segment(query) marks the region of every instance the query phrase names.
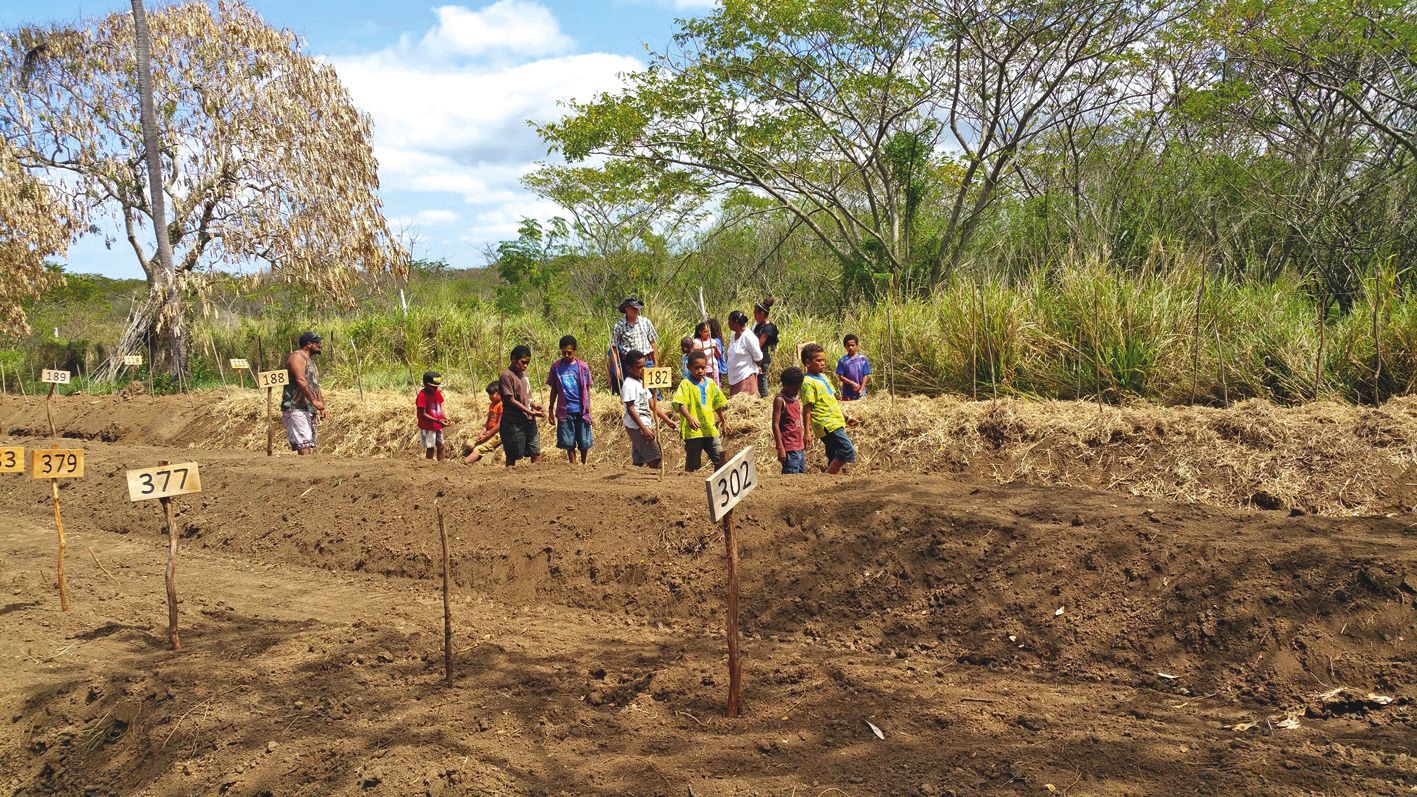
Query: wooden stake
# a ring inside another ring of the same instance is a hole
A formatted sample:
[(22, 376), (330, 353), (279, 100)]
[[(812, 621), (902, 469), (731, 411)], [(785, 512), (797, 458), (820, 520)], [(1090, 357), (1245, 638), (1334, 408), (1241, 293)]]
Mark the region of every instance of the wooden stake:
[(57, 480), (51, 480), (51, 492), (53, 508), (58, 538), (57, 569), (58, 588), (61, 602), (61, 611), (68, 611), (69, 607), (67, 597), (64, 561), (65, 557), (66, 545), (60, 504), (59, 487)]
[(274, 430), (272, 424), (273, 387), (266, 388), (266, 417), (267, 439), (267, 457), (273, 456)]
[(1326, 338), (1326, 321), (1328, 302), (1327, 289), (1321, 292), (1318, 322), (1318, 346), (1315, 359), (1315, 382), (1313, 398), (1316, 402), (1320, 397), (1323, 380), (1324, 353)]
[(50, 383), (46, 400), (46, 409), (51, 437), (58, 437), (52, 409), (52, 400), (58, 384)]
[[(169, 540), (169, 548), (165, 576), (165, 581), (168, 606), (169, 636), (173, 651), (182, 650), (178, 629), (178, 614), (175, 578), (179, 538), (170, 498), (165, 497), (160, 499), (168, 528)], [(166, 465), (167, 461), (160, 464)]]
[(364, 389), (362, 383), (362, 371), (360, 357), (355, 340), (354, 336), (352, 333), (350, 343), (353, 356), (356, 375), (356, 381), (362, 406), (365, 402)]
[(1372, 333), (1374, 341), (1374, 362), (1372, 383), (1373, 389), (1373, 403), (1375, 407), (1381, 405), (1380, 382), (1382, 368), (1380, 331), (1379, 324), (1379, 309), (1381, 298), (1380, 269), (1375, 268), (1373, 279), (1373, 289)]
[(738, 568), (738, 552), (733, 509), (723, 517), (723, 528), (727, 553), (728, 586), (727, 597), (727, 627), (729, 662), (729, 692), (726, 716), (730, 718), (739, 717), (741, 680), (740, 641), (738, 622), (738, 603), (739, 591)]
[(441, 507), (437, 507), (437, 512), (442, 548), (442, 568), (444, 623), (444, 665), (445, 685), (453, 686), (452, 663), (452, 623), (450, 607), (450, 559), (448, 538), (443, 511)]
[(229, 385), (227, 381), (222, 361), (218, 356), (211, 336), (209, 334), (206, 340), (209, 351), (215, 362), (219, 370), (225, 395), (229, 396)]

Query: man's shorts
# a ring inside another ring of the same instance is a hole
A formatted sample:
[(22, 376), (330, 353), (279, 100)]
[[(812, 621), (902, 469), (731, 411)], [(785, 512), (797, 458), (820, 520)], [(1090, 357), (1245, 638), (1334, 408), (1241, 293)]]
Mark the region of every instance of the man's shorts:
[(317, 443), (316, 416), (309, 412), (299, 409), (294, 409), (283, 412), (283, 422), (291, 449), (297, 451), (316, 448)]
[(442, 446), (444, 442), (444, 434), (443, 430), (430, 430), (420, 429), (420, 439), (424, 448), (429, 449), (436, 448)]
[(491, 438), (485, 443), (475, 449), (484, 456), (488, 456), (502, 449), (500, 433)]
[(500, 430), (502, 445), (507, 465), (512, 465), (520, 459), (539, 456), (541, 454), (538, 424), (535, 419), (517, 420), (504, 415), (501, 422)]
[(844, 463), (851, 463), (856, 461), (856, 451), (852, 443), (847, 436), (844, 427), (824, 434), (821, 439), (826, 449), (828, 461), (840, 461)]
[(632, 465), (637, 466), (643, 466), (653, 462), (658, 462), (663, 456), (657, 440), (646, 439), (642, 431), (638, 428), (631, 429), (627, 427), (626, 431), (632, 443)]
[(685, 469), (690, 472), (699, 470), (702, 464), (702, 454), (707, 453), (715, 468), (722, 466), (724, 460), (720, 437), (711, 438), (692, 438), (685, 441)]
[(581, 416), (575, 416), (557, 422), (557, 438), (556, 445), (558, 449), (588, 451), (593, 445), (593, 437), (591, 427), (587, 419)]
[(781, 473), (785, 475), (792, 474), (805, 474), (805, 451), (800, 449), (793, 451), (786, 451), (786, 462), (783, 463)]

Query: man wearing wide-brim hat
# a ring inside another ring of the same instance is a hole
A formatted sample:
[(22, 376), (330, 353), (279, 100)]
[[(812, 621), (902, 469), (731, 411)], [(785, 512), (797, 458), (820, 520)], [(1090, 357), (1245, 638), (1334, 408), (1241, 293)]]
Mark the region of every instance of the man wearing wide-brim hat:
[(623, 377), (620, 360), (623, 355), (631, 351), (639, 351), (648, 354), (646, 367), (654, 367), (658, 360), (657, 347), (657, 333), (652, 322), (640, 315), (644, 305), (640, 299), (632, 295), (622, 300), (618, 307), (623, 316), (612, 329), (610, 340), (610, 378), (612, 391), (618, 392)]

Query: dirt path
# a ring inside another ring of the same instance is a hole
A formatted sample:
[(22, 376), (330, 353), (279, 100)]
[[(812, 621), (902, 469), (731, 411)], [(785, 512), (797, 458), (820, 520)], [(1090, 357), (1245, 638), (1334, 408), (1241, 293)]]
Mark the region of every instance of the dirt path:
[[(273, 462), (245, 452), (203, 452), (204, 495), (180, 501), (184, 548), (179, 578), (186, 651), (165, 650), (164, 541), (157, 508), (123, 501), (122, 469), (185, 455), (181, 450), (89, 443), (90, 478), (65, 486), (72, 612), (60, 614), (53, 586), (53, 533), (43, 492), (18, 478), (0, 482), (1, 706), (13, 729), (0, 744), (0, 787), (17, 794), (262, 794), (813, 795), (1076, 794), (1410, 794), (1417, 785), (1413, 584), (1417, 571), (1410, 530), (1396, 519), (1336, 521), (1118, 499), (1116, 495), (919, 478), (767, 483), (744, 516), (745, 718), (721, 719), (725, 679), (718, 601), (721, 541), (698, 517), (701, 483), (672, 477), (663, 486), (614, 468), (520, 474), (383, 461)], [(438, 495), (455, 521), (457, 686), (441, 686), (441, 613), (430, 505)]]

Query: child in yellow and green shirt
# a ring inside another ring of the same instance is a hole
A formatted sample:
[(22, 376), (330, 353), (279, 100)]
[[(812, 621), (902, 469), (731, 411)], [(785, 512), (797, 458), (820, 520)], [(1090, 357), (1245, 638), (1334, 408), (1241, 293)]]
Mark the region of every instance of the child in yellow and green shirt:
[(672, 395), (672, 407), (681, 417), (680, 432), (685, 445), (685, 468), (689, 473), (698, 470), (702, 464), (702, 454), (707, 453), (715, 468), (722, 466), (724, 461), (720, 432), (728, 433), (728, 426), (724, 412), (728, 401), (716, 381), (708, 378), (707, 356), (701, 349), (687, 354), (688, 378), (681, 381)]
[(854, 424), (854, 420), (847, 418), (828, 377), (824, 375), (827, 363), (823, 346), (813, 343), (804, 347), (801, 354), (802, 363), (806, 372), (800, 394), (804, 412), (809, 415), (812, 433), (822, 441), (825, 447), (828, 461), (826, 472), (830, 474), (838, 474), (845, 464), (855, 462), (856, 450), (846, 433), (846, 427)]

